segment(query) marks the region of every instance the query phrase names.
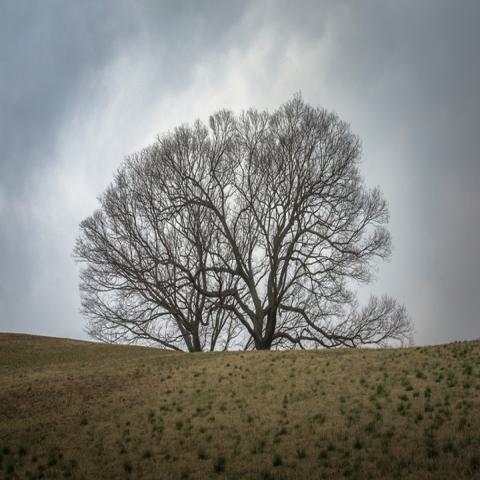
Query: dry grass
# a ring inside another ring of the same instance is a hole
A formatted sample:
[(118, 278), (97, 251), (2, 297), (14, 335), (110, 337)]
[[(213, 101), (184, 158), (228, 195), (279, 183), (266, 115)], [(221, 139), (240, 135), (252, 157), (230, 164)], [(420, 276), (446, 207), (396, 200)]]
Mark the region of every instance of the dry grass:
[(149, 348), (101, 345), (84, 342), (3, 333), (0, 337), (0, 478), (69, 478), (224, 479), (391, 478), (480, 478), (480, 342), (457, 343), (438, 347), (385, 350), (176, 354)]

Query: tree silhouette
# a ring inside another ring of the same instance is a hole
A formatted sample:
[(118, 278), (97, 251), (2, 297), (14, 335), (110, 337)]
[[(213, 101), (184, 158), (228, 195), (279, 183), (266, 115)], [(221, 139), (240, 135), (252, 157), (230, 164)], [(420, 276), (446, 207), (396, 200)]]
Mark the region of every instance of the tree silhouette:
[(100, 200), (102, 207), (82, 223), (74, 256), (85, 265), (81, 273), (82, 304), (92, 336), (108, 341), (145, 339), (155, 341), (166, 347), (194, 351), (240, 345), (244, 348), (268, 349), (281, 347), (352, 346), (408, 341), (413, 327), (404, 307), (389, 297), (373, 298), (361, 309), (355, 296), (355, 283), (371, 282), (373, 262), (390, 257), (391, 240), (386, 227), (389, 209), (378, 188), (367, 190), (359, 171), (360, 141), (335, 114), (307, 105), (298, 95), (272, 113), (250, 110), (238, 116), (223, 110), (212, 116), (208, 127), (198, 121), (191, 127), (185, 125), (159, 138), (153, 145), (127, 159)]

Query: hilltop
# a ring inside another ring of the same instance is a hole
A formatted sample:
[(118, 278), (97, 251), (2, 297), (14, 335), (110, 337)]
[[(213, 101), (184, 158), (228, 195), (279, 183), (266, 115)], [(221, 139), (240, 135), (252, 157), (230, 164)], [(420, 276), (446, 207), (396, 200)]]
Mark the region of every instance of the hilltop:
[(337, 350), (182, 354), (146, 347), (107, 345), (71, 340), (0, 333), (0, 478), (74, 478), (95, 479), (126, 478), (191, 479), (216, 478), (220, 479), (397, 478), (407, 479), (480, 478), (480, 342), (464, 342), (440, 346), (381, 350)]

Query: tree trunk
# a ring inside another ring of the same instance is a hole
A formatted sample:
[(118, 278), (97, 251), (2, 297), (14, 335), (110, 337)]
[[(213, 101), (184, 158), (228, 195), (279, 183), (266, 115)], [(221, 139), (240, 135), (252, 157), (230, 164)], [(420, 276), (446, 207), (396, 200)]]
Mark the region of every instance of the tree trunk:
[(255, 339), (255, 349), (258, 350), (270, 350), (271, 348), (272, 339), (268, 339), (263, 337), (260, 339)]
[(190, 352), (199, 352), (203, 351), (200, 340), (199, 335), (198, 329), (198, 325), (196, 325), (191, 333), (191, 345)]

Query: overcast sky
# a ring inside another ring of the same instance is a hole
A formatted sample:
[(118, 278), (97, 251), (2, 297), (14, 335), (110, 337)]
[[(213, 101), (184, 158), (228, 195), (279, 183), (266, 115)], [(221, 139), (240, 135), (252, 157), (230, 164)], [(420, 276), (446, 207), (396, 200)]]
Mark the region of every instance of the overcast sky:
[(101, 195), (124, 156), (152, 142), (156, 134), (197, 118), (204, 119), (221, 107), (239, 112), (245, 108), (274, 109), (300, 91), (308, 103), (336, 111), (360, 137), (363, 145), (362, 169), (368, 185), (380, 185), (390, 205), (394, 249), (391, 262), (379, 266), (377, 281), (367, 289), (375, 293), (387, 293), (405, 303), (416, 325), (415, 344), (425, 345), (480, 337), (480, 52), (480, 2), (476, 1), (272, 1), (87, 1), (76, 2), (3, 0), (0, 4), (0, 330), (86, 339), (79, 310), (78, 269), (71, 256), (80, 221), (93, 212)]

